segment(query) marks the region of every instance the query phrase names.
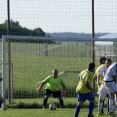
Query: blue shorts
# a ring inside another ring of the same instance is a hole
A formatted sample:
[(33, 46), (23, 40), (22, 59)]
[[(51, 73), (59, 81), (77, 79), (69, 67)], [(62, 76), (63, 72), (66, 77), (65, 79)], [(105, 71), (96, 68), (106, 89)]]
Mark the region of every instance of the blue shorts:
[(77, 95), (78, 101), (84, 101), (88, 100), (91, 101), (96, 100), (94, 98), (94, 94), (93, 96), (92, 92), (90, 92), (88, 93), (83, 94), (79, 93)]

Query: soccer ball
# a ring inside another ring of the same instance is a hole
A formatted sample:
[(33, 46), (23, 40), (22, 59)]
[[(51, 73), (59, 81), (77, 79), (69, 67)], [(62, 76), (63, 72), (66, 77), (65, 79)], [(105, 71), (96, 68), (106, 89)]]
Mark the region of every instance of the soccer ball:
[(53, 111), (56, 110), (57, 106), (53, 103), (49, 105), (49, 109)]

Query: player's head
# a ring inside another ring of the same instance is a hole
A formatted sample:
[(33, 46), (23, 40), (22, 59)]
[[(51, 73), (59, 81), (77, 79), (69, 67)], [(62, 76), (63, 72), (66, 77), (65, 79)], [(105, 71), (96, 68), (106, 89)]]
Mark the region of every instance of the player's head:
[(96, 69), (95, 68), (95, 63), (91, 62), (88, 64), (88, 68), (92, 70)]
[(105, 66), (108, 68), (112, 63), (112, 60), (109, 58), (107, 58), (105, 62)]
[(105, 64), (106, 58), (107, 57), (101, 57), (99, 60), (100, 64)]
[(56, 69), (55, 68), (52, 72), (52, 73), (55, 79), (56, 78), (58, 77), (58, 70)]

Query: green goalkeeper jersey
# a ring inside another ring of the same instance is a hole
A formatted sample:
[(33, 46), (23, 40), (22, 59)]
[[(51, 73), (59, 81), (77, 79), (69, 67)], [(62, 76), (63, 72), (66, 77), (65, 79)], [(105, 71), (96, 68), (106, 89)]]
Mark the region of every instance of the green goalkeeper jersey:
[(52, 91), (58, 91), (59, 89), (59, 87), (60, 85), (65, 86), (65, 84), (61, 77), (59, 76), (56, 78), (55, 78), (51, 75), (49, 76), (46, 78), (45, 77), (44, 84), (46, 84), (45, 89), (48, 89)]

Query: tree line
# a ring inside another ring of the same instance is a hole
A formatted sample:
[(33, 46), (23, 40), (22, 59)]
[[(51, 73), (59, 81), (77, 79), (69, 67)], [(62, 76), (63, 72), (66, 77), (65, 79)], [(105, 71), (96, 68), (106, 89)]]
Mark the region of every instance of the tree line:
[[(22, 27), (19, 23), (18, 21), (13, 21), (11, 18), (10, 23), (10, 35), (26, 36), (45, 36), (46, 35), (44, 31), (39, 27), (35, 29), (32, 30), (25, 27)], [(7, 35), (7, 20), (5, 20), (5, 22), (1, 24), (0, 25), (0, 37), (1, 39), (2, 35)]]

